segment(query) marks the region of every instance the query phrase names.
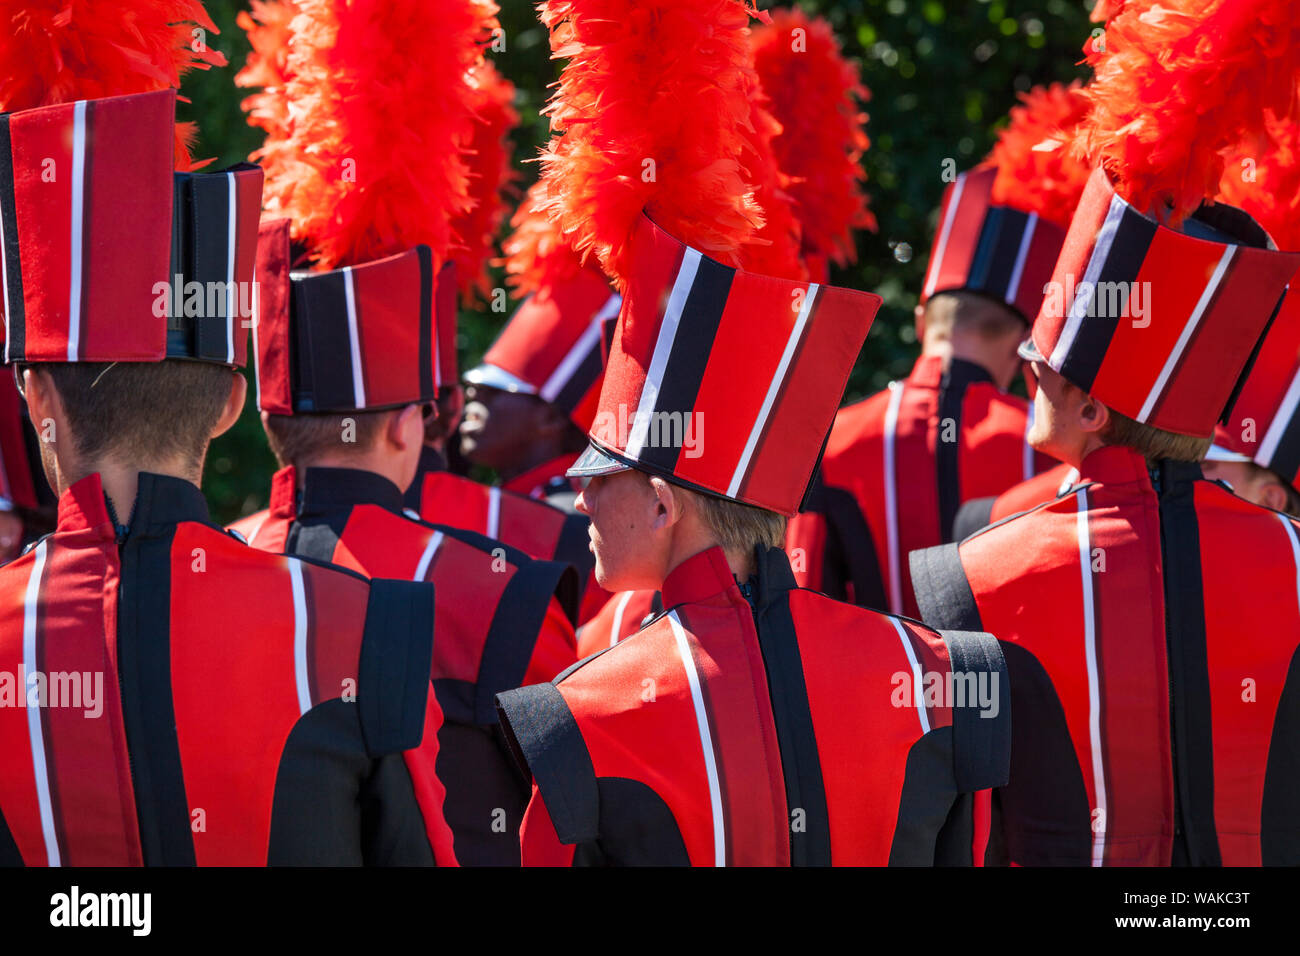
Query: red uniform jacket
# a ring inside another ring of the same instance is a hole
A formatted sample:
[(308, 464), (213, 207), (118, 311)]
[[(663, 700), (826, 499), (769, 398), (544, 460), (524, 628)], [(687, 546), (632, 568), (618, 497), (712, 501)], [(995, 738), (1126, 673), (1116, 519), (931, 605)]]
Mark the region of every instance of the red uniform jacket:
[(909, 551), (949, 541), (957, 508), (965, 500), (997, 494), (1051, 464), (1037, 457), (1025, 440), (1030, 420), (1027, 402), (998, 390), (982, 367), (955, 358), (946, 374), (939, 356), (922, 356), (907, 379), (863, 401), (840, 409), (830, 434), (821, 467), (822, 487), (813, 487), (806, 512), (791, 520), (786, 542), (798, 580), (803, 585), (853, 603), (916, 616), (907, 563)]
[[(1005, 781), (1010, 727), (997, 642), (986, 634), (939, 634), (919, 624), (837, 602), (796, 587), (784, 551), (759, 554), (759, 573), (742, 588), (732, 577), (721, 548), (713, 547), (681, 563), (663, 584), (666, 613), (628, 640), (580, 663), (554, 681), (499, 696), (502, 721), (535, 782), (521, 837), (524, 864), (673, 864), (736, 865), (919, 864), (971, 862), (974, 825), (969, 792)], [(969, 674), (989, 696), (984, 718), (973, 701), (956, 708), (950, 695), (921, 696), (922, 681), (941, 685), (952, 672)]]
[(551, 678), (575, 661), (575, 637), (570, 618), (577, 600), (576, 574), (566, 565), (533, 560), (518, 551), (472, 533), (422, 522), (403, 512), (401, 492), (390, 481), (372, 472), (337, 468), (308, 468), (299, 487), (294, 469), (286, 468), (274, 475), (270, 516), (254, 539), (257, 547), (328, 561), (366, 575), (435, 582), (437, 599), (431, 679), (443, 712), (437, 772), (447, 789), (446, 816), (454, 834), (457, 858), (462, 865), (518, 865), (517, 832), (529, 792), (500, 738), (493, 699), (498, 692)]
[(62, 495), (56, 531), (0, 571), (0, 825), (0, 862), (83, 866), (416, 863), (455, 863), (434, 768), (441, 715), (427, 678), (434, 589), (420, 583), (366, 580), (352, 573), (252, 550), (211, 524), (201, 492), (185, 480), (142, 473), (129, 527), (118, 526), (96, 473), (80, 481)]
[(567, 487), (556, 500), (536, 498), (511, 490), (485, 485), (447, 471), (436, 451), (426, 448), (416, 478), (406, 496), (408, 506), (419, 512), (422, 520), (475, 532), (503, 542), (535, 558), (569, 563), (578, 571), (583, 591), (576, 622), (581, 623), (593, 616), (611, 596), (596, 584), (594, 577), (594, 556), (589, 548), (588, 517), (572, 510), (573, 492)]
[(644, 623), (664, 610), (661, 593), (657, 591), (639, 590), (615, 593), (599, 612), (579, 628), (577, 635), (579, 660), (605, 649), (638, 632)]
[(960, 541), (988, 525), (1068, 493), (1079, 480), (1079, 471), (1066, 463), (1058, 465), (1018, 484), (996, 496), (975, 499), (965, 502), (960, 508), (954, 523), (953, 541)]
[(1300, 529), (1295, 520), (1239, 499), (1217, 483), (1202, 479), (1198, 465), (1163, 462), (1151, 473), (1141, 455), (1123, 447), (1103, 447), (1085, 458), (1077, 490), (964, 540), (912, 555), (913, 578), (926, 620), (935, 627), (984, 627), (1003, 640), (1015, 720), (1010, 784), (995, 795), (990, 859), (1024, 864), (1247, 865), (1300, 862)]

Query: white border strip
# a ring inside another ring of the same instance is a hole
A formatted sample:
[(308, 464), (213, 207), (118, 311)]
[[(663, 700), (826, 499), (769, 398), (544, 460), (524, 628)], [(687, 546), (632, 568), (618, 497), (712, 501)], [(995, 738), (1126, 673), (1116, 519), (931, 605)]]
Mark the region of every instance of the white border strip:
[(499, 537), (499, 528), (501, 497), (502, 493), (500, 487), (492, 486), (489, 491), (487, 522), (485, 533), (487, 537), (495, 539)]
[(83, 261), (82, 257), (83, 239), (85, 151), (87, 102), (83, 100), (74, 104), (74, 133), (72, 157), (71, 234), (69, 300), (68, 361), (77, 362), (79, 351), (79, 328), (81, 316), (81, 296)]
[(308, 622), (301, 562), (294, 558), (288, 558), (288, 569), (290, 574), (294, 613), (294, 662), (296, 685), (300, 714), (306, 714), (312, 707), (307, 661), (307, 642)]
[(887, 548), (890, 577), (890, 610), (896, 614), (902, 612), (901, 580), (900, 570), (895, 453), (897, 421), (905, 383), (899, 381), (890, 383), (891, 396), (887, 407), (884, 425), (884, 478)]
[[(1048, 361), (1049, 366), (1058, 372), (1072, 347), (1083, 322), (1084, 314), (1089, 310), (1095, 296), (1095, 287), (1107, 259), (1127, 204), (1116, 194), (1112, 199), (1104, 221), (1098, 233), (1085, 270), (1084, 278), (1074, 289), (1074, 297), (1068, 307), (1068, 315), (1060, 335)], [(1087, 295), (1080, 295), (1082, 289), (1087, 289)]]
[(678, 328), (681, 316), (695, 278), (701, 258), (701, 253), (687, 246), (667, 303), (653, 354), (646, 375), (625, 452), (627, 457), (638, 460), (644, 445), (666, 366)]
[(1207, 283), (1192, 314), (1184, 325), (1179, 337), (1170, 353), (1137, 418), (1141, 422), (1146, 422), (1184, 351), (1238, 249), (1237, 245), (1227, 245), (1210, 279)]
[(1107, 797), (1100, 724), (1100, 695), (1096, 653), (1096, 636), (1091, 565), (1091, 545), (1088, 520), (1088, 497), (1086, 489), (1078, 493), (1076, 528), (1081, 566), (1085, 635), (1085, 653), (1088, 676), (1090, 748), (1094, 787), (1098, 810), (1101, 814), (1100, 827), (1094, 822), (1092, 861), (1094, 867), (1103, 865), (1105, 849), (1107, 818)]
[(923, 676), (911, 642), (900, 620), (892, 615), (889, 619), (898, 634), (909, 662), (913, 676), (914, 704), (917, 710), (923, 734), (928, 734), (931, 728), (924, 700), (923, 685)]
[(612, 627), (610, 632), (609, 645), (612, 647), (618, 643), (622, 622), (626, 608), (635, 592), (627, 590), (619, 600), (616, 606)]
[(808, 287), (795, 323), (787, 339), (781, 358), (756, 419), (753, 424), (745, 445), (728, 487), (727, 496), (734, 497), (737, 493), (745, 475), (758, 441), (765, 427), (776, 397), (783, 384), (794, 354), (804, 334), (806, 325), (821, 287), (816, 283), (811, 283)]
[(235, 272), (237, 225), (237, 192), (235, 175), (229, 171), (226, 175), (228, 182), (228, 227), (227, 256), (228, 268), (226, 321), (228, 346), (227, 351), (227, 363), (234, 364), (235, 350), (234, 325), (236, 312), (240, 298), (235, 287)]
[(1034, 449), (1030, 443), (1029, 436), (1035, 420), (1035, 404), (1031, 401), (1028, 406), (1027, 417), (1024, 435), (1022, 471), (1024, 480), (1028, 480), (1035, 475), (1035, 464)]
[[(49, 866), (61, 866), (61, 857), (53, 816), (42, 726), (43, 707), (27, 707), (29, 738), (42, 832)], [(37, 622), (40, 611), (40, 587), (46, 562), (47, 542), (42, 540), (34, 550), (33, 568), (27, 584), (24, 602), (23, 659), (27, 673), (33, 673), (39, 670), (37, 651)], [(25, 694), (26, 687), (19, 690)]]
[(700, 740), (705, 760), (710, 796), (714, 841), (714, 866), (725, 866), (725, 831), (717, 770), (711, 732), (702, 697), (701, 689), (690, 646), (676, 611), (672, 611), (667, 615), (687, 677), (697, 720)]
[(444, 539), (444, 535), (441, 531), (437, 531), (430, 538), (419, 560), (412, 580), (418, 582), (424, 581), (430, 564), (434, 556)]
[(960, 173), (955, 180), (951, 200), (939, 232), (931, 259), (922, 298), (928, 298), (933, 292), (936, 285), (952, 227), (964, 188), (967, 173)]
[(1291, 548), (1293, 560), (1296, 571), (1297, 606), (1300, 607), (1300, 538), (1293, 523), (1293, 519), (1286, 515), (1280, 513), (1276, 515), (1286, 530)]
[(538, 394), (547, 401), (552, 403), (592, 350), (600, 348), (601, 324), (598, 316), (584, 331), (543, 385)]
[(1261, 463), (1270, 462), (1295, 415), (1297, 407), (1300, 403), (1300, 369), (1297, 370), (1261, 442), (1255, 460)]
[(366, 405), (365, 388), (361, 365), (360, 348), (352, 267), (344, 267), (343, 271), (345, 284), (347, 314), (349, 330), (351, 366), (354, 388), (354, 400), (357, 409), (364, 409)]
[(1027, 221), (1004, 297), (1007, 302), (1014, 304), (1018, 295), (1023, 272), (1038, 220), (1038, 214), (1029, 212)]

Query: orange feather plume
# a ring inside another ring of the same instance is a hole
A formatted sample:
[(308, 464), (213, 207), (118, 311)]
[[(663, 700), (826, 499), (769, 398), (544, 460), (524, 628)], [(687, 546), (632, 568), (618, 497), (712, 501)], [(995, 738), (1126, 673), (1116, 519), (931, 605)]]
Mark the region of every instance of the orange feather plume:
[[(12, 112), (61, 103), (155, 91), (168, 88), (179, 89), (182, 77), (191, 70), (226, 65), (225, 57), (205, 44), (203, 32), (219, 33), (199, 0), (37, 0), (4, 4), (0, 16), (0, 112)], [(175, 145), (175, 167), (183, 172), (199, 168), (189, 154), (198, 133), (194, 123), (177, 123)]]
[(269, 213), (290, 217), (294, 237), (309, 247), (312, 260), (323, 269), (375, 259), (424, 243), (430, 246), (438, 268), (458, 245), (453, 223), (473, 209), (469, 144), (472, 140), (477, 95), (465, 78), (481, 66), (484, 48), (496, 26), (496, 5), (477, 0), (297, 0), (298, 13), (289, 23), (288, 53), (278, 71), (284, 82), (284, 110), (268, 105), (266, 143), (259, 155), (269, 161), (264, 195)]
[(772, 24), (753, 30), (754, 64), (782, 131), (771, 141), (779, 168), (791, 178), (788, 188), (801, 229), (803, 255), (844, 265), (857, 259), (852, 230), (877, 228), (862, 187), (866, 177), (860, 159), (870, 145), (864, 129), (867, 118), (858, 105), (870, 99), (856, 66), (842, 55), (838, 42), (825, 19), (811, 18), (798, 9), (772, 11)]
[(572, 278), (583, 268), (582, 259), (562, 237), (558, 227), (538, 205), (545, 184), (540, 181), (531, 186), (511, 220), (512, 233), (502, 244), (507, 279), (516, 297), (522, 298), (545, 286)]
[(452, 227), (460, 245), (453, 255), (462, 299), (468, 302), (476, 293), (486, 298), (491, 294), (487, 266), (495, 248), (496, 238), (507, 212), (506, 197), (508, 193), (518, 194), (514, 186), (520, 175), (512, 166), (513, 145), (509, 133), (518, 126), (519, 116), (513, 106), (515, 86), (485, 60), (468, 77), (475, 103), (472, 136), (466, 148), (471, 166), (470, 192), (473, 203), (471, 210), (453, 221)]
[(553, 136), (543, 155), (543, 176), (532, 206), (555, 221), (563, 238), (583, 260), (593, 253), (616, 282), (627, 274), (626, 244), (644, 208), (668, 233), (722, 262), (740, 266), (742, 247), (756, 239), (766, 220), (756, 194), (756, 171), (747, 167), (747, 151), (753, 149), (753, 99), (759, 87), (747, 30), (751, 16), (764, 17), (742, 0), (547, 0), (538, 9), (549, 31), (553, 56), (569, 60), (547, 109)]
[(775, 139), (782, 135), (783, 127), (769, 111), (770, 100), (760, 87), (752, 92), (750, 128), (744, 132), (745, 148), (741, 157), (742, 166), (754, 186), (754, 201), (763, 214), (763, 223), (752, 239), (744, 243), (739, 250), (741, 267), (748, 271), (791, 279), (807, 279), (808, 271), (801, 255), (802, 239), (802, 222), (796, 215), (791, 191), (792, 180), (779, 164), (774, 148)]
[(1121, 195), (1141, 210), (1163, 214), (1167, 208), (1174, 223), (1195, 209), (1204, 198), (1215, 196), (1224, 170), (1223, 151), (1264, 131), (1266, 113), (1288, 122), (1300, 117), (1297, 82), (1300, 71), (1300, 21), (1292, 0), (1129, 0), (1107, 24), (1103, 42), (1090, 41), (1084, 49), (1096, 75), (1084, 91), (1094, 109), (1080, 125), (1075, 147), (1083, 157), (1106, 167)]
[(1300, 123), (1268, 117), (1265, 132), (1231, 150), (1226, 157), (1224, 173), (1219, 185), (1221, 199), (1244, 210), (1257, 220), (1272, 237), (1280, 249), (1300, 252)]
[(244, 65), (235, 76), (235, 85), (245, 88), (260, 88), (260, 92), (252, 93), (241, 102), (248, 124), (262, 129), (267, 135), (266, 144), (249, 158), (261, 164), (267, 176), (280, 163), (288, 138), (289, 112), (286, 91), (288, 80), (287, 65), (292, 20), (299, 13), (295, 0), (251, 0), (251, 11), (240, 11), (236, 22), (247, 34), (252, 48)]
[(1087, 115), (1091, 105), (1079, 81), (1067, 85), (1054, 83), (1046, 87), (1035, 87), (1020, 95), (1021, 104), (1010, 110), (1010, 119), (983, 165), (996, 167), (997, 171), (992, 190), (992, 202), (1007, 205), (1067, 228), (1092, 169), (1065, 147), (1079, 122)]

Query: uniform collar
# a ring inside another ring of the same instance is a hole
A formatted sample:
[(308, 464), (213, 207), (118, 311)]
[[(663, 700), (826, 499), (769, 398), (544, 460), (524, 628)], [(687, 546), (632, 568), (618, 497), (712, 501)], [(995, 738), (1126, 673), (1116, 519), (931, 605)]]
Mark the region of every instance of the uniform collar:
[(946, 368), (943, 356), (933, 355), (922, 355), (915, 364), (907, 380), (908, 385), (914, 387), (938, 388), (942, 386), (946, 388), (957, 386), (963, 388), (976, 383), (992, 383), (992, 377), (986, 369), (975, 363), (955, 357), (950, 359)]
[[(1078, 483), (1095, 482), (1111, 485), (1129, 483), (1137, 483), (1152, 487), (1153, 469), (1149, 469), (1145, 458), (1138, 452), (1125, 446), (1109, 445), (1095, 450), (1085, 457), (1079, 468), (1080, 476)], [(1164, 485), (1194, 481), (1203, 477), (1199, 463), (1164, 460), (1157, 463), (1154, 472)]]
[(562, 483), (564, 490), (570, 490), (566, 473), (568, 469), (578, 458), (578, 453), (568, 453), (533, 468), (502, 484), (503, 489), (535, 498), (543, 497), (549, 490), (547, 486), (554, 482)]
[(399, 488), (387, 478), (368, 470), (328, 467), (308, 467), (299, 481), (295, 468), (289, 467), (276, 473), (273, 479), (271, 510), (277, 517), (304, 517), (329, 514), (347, 510), (358, 505), (375, 505), (399, 514), (403, 512), (403, 497)]
[[(668, 609), (683, 604), (702, 603), (723, 594), (732, 589), (740, 590), (740, 586), (732, 573), (722, 548), (715, 545), (685, 560), (670, 572), (662, 587), (663, 606)], [(769, 602), (776, 596), (797, 586), (786, 553), (777, 547), (756, 553), (756, 574), (746, 584), (757, 607)]]
[[(137, 495), (130, 514), (124, 518), (131, 535), (147, 537), (163, 534), (180, 523), (189, 521), (210, 524), (211, 520), (206, 501), (198, 487), (184, 479), (141, 471), (138, 477)], [(58, 530), (62, 532), (93, 530), (96, 537), (115, 540), (118, 530), (98, 473), (93, 473), (70, 486), (60, 498), (58, 506)]]

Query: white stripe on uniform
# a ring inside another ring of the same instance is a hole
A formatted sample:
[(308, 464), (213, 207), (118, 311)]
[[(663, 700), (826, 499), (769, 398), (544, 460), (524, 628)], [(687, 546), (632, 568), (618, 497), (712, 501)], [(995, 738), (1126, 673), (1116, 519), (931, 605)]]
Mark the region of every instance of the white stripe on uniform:
[[(61, 858), (56, 829), (54, 824), (42, 724), (43, 706), (48, 700), (39, 701), (40, 706), (26, 708), (31, 754), (39, 808), (39, 814), (48, 865), (61, 866)], [(35, 547), (33, 568), (27, 584), (24, 606), (23, 647), (24, 670), (29, 676), (39, 671), (39, 662), (36, 649), (38, 616), (40, 612), (40, 589), (46, 561), (47, 541), (42, 541)], [(26, 695), (27, 688), (23, 687), (19, 691)]]
[(918, 713), (922, 734), (927, 734), (931, 730), (924, 701), (923, 686), (923, 677), (914, 648), (900, 620), (895, 617), (889, 617), (899, 637), (909, 662), (913, 677), (914, 703)]
[(1094, 597), (1091, 565), (1092, 561), (1088, 514), (1088, 497), (1086, 489), (1078, 492), (1076, 528), (1081, 568), (1085, 634), (1085, 652), (1088, 677), (1090, 749), (1094, 788), (1100, 819), (1093, 822), (1092, 866), (1101, 866), (1104, 859), (1107, 804), (1107, 798), (1100, 725), (1101, 709), (1096, 642)]
[(884, 473), (887, 550), (890, 582), (890, 609), (895, 615), (902, 612), (900, 561), (899, 550), (900, 546), (897, 513), (897, 490), (895, 460), (895, 444), (898, 414), (905, 385), (901, 382), (891, 382), (889, 386), (891, 393), (884, 424)]
[(300, 714), (306, 714), (312, 706), (308, 674), (307, 647), (308, 620), (301, 562), (293, 558), (288, 558), (288, 569), (290, 574), (294, 614), (294, 664), (296, 685)]
[(699, 736), (705, 762), (709, 788), (714, 839), (714, 866), (725, 866), (726, 859), (725, 846), (725, 830), (717, 769), (710, 727), (702, 696), (700, 683), (690, 646), (676, 611), (672, 611), (667, 615), (687, 677), (697, 721)]

